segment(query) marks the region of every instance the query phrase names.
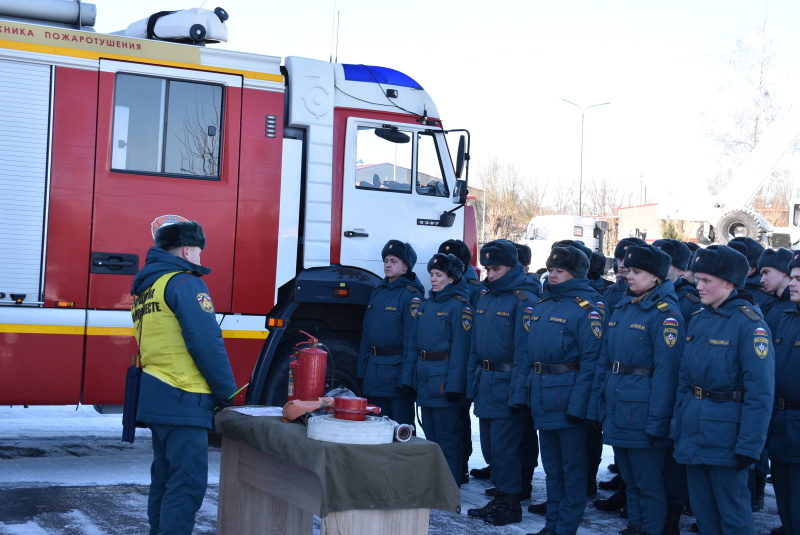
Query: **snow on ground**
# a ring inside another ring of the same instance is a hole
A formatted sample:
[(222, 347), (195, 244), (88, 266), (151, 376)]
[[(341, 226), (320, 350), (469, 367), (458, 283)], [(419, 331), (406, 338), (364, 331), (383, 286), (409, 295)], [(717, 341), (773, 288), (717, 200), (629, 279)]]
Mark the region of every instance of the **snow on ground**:
[[(138, 429), (135, 444), (120, 442), (121, 415), (99, 415), (92, 407), (49, 406), (45, 407), (0, 407), (0, 535), (115, 535), (147, 533), (146, 508), (151, 452), (149, 430)], [(523, 502), (523, 522), (514, 525), (494, 527), (465, 515), (467, 509), (484, 505), (489, 499), (483, 493), (489, 482), (474, 479), (462, 487), (462, 514), (458, 515), (435, 510), (431, 511), (430, 534), (437, 535), (475, 534), (479, 535), (535, 533), (544, 527), (544, 518), (527, 512), (528, 501)], [(211, 445), (209, 452), (209, 488), (202, 507), (197, 516), (196, 535), (215, 534), (218, 492), (220, 449)], [(620, 515), (601, 512), (588, 503), (579, 534), (617, 534), (627, 523)], [(756, 534), (766, 534), (779, 524), (772, 488), (767, 485), (767, 504), (761, 513), (756, 513)], [(545, 501), (544, 473), (539, 466), (534, 475), (533, 502)], [(473, 423), (474, 452), (469, 463), (471, 468), (485, 466), (480, 450), (477, 421)], [(598, 480), (611, 479), (606, 467), (613, 459), (611, 448), (606, 446)], [(683, 516), (682, 531), (688, 533), (693, 517)], [(600, 491), (599, 497), (607, 497), (611, 492)]]

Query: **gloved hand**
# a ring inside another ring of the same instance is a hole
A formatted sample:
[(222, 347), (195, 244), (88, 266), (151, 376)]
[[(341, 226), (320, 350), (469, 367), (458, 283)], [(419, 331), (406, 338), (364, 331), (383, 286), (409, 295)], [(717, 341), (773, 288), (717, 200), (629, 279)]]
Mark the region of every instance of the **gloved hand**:
[(737, 465), (736, 470), (741, 471), (749, 467), (757, 462), (757, 459), (752, 458), (739, 454), (735, 454)]
[(416, 393), (413, 387), (405, 384), (398, 388), (401, 390), (404, 395), (409, 396), (413, 398), (416, 398)]
[(461, 394), (457, 392), (446, 392), (445, 395), (448, 402), (458, 402), (461, 398)]
[(517, 404), (517, 405), (509, 407), (510, 414), (513, 416), (522, 415), (530, 415), (531, 413), (530, 408), (525, 404)]
[(656, 441), (660, 440), (658, 439), (660, 438), (653, 435), (647, 434), (647, 436), (648, 442), (650, 447), (653, 447), (656, 442)]
[(580, 424), (586, 421), (584, 418), (581, 418), (568, 413), (566, 416), (567, 422), (571, 424)]
[(215, 414), (223, 410), (224, 409), (233, 405), (234, 401), (233, 399), (229, 399), (225, 400), (216, 399), (215, 404), (213, 410)]

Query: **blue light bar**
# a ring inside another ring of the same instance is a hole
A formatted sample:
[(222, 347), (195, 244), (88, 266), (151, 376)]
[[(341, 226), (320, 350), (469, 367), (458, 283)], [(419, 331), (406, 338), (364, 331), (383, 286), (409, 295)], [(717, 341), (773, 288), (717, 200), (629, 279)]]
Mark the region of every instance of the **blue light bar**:
[(385, 84), (406, 87), (417, 89), (424, 89), (415, 80), (401, 72), (390, 68), (375, 66), (348, 64), (343, 64), (345, 79), (351, 81), (375, 83)]

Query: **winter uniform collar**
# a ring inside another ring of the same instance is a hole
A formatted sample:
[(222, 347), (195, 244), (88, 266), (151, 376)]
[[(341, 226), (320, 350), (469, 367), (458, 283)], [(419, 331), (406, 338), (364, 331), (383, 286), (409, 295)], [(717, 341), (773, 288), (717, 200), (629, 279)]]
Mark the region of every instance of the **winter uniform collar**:
[[(666, 280), (664, 282), (657, 286), (648, 294), (637, 303), (642, 309), (647, 310), (655, 306), (666, 297), (675, 293), (672, 281)], [(617, 306), (620, 306), (631, 301), (637, 296), (626, 290), (626, 294)]]
[(576, 297), (590, 297), (594, 299), (597, 292), (592, 288), (589, 279), (582, 279), (575, 278), (556, 284), (548, 286), (550, 295), (554, 301), (558, 301), (566, 299), (570, 299)]
[(159, 278), (167, 273), (178, 272), (190, 272), (199, 277), (210, 273), (210, 268), (194, 264), (163, 249), (156, 247), (151, 247), (147, 253), (145, 264), (135, 277), (132, 285), (131, 294), (137, 295), (150, 286)]

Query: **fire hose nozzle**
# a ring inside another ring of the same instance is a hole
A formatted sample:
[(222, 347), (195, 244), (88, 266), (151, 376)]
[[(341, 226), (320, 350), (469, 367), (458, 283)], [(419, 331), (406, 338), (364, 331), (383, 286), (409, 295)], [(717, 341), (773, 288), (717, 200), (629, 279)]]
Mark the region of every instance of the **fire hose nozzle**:
[(395, 440), (402, 442), (406, 442), (410, 440), (414, 433), (415, 429), (413, 425), (407, 424), (400, 424), (395, 427), (394, 434)]

